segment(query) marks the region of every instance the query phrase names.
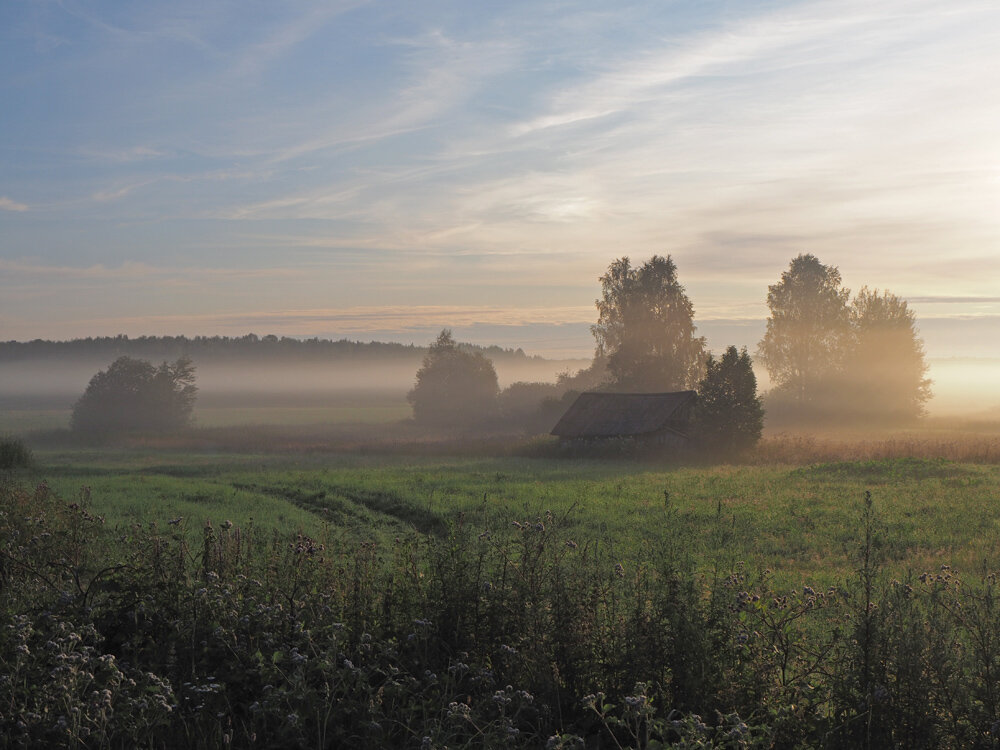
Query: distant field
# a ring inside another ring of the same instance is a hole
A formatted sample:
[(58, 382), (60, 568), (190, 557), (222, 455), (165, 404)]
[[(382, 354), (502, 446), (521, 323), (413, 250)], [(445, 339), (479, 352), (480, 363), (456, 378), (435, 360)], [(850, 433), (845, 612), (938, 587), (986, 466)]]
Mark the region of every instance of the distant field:
[(196, 414), (196, 425), (203, 427), (220, 427), (270, 424), (275, 425), (356, 424), (394, 422), (410, 417), (412, 413), (411, 407), (405, 403), (391, 405), (314, 407), (232, 407), (200, 408)]
[[(195, 425), (210, 428), (255, 425), (285, 425), (294, 426), (324, 424), (373, 424), (397, 421), (411, 416), (411, 407), (401, 399), (393, 402), (359, 406), (337, 405), (333, 406), (315, 405), (297, 405), (265, 406), (241, 405), (200, 407), (195, 409)], [(71, 408), (39, 408), (35, 409), (0, 409), (0, 433), (21, 434), (34, 431), (66, 429), (70, 424)]]
[(68, 407), (63, 409), (6, 409), (0, 410), (0, 434), (21, 434), (33, 431), (66, 429), (69, 425), (71, 411)]

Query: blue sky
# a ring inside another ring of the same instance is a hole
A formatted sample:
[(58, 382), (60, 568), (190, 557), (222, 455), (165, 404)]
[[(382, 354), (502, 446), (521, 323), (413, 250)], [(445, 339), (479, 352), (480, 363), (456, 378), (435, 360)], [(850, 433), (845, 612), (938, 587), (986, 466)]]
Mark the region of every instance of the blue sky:
[(885, 287), (907, 298), (923, 324), (930, 356), (990, 355), (1000, 336), (1000, 8), (994, 0), (899, 0), (819, 2), (273, 2), (116, 2), (7, 0), (0, 13), (0, 340), (100, 335), (269, 333), (426, 342), (444, 325), (466, 339), (564, 356), (588, 353), (599, 276), (615, 256), (673, 255), (702, 327), (714, 345), (756, 343), (768, 288), (800, 251), (841, 269), (846, 287)]

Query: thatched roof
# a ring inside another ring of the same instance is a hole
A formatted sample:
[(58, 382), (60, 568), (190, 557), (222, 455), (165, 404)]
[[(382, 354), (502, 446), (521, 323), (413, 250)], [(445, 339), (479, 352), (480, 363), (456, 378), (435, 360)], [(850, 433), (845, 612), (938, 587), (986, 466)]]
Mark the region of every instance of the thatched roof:
[(550, 433), (566, 439), (647, 435), (666, 430), (680, 433), (685, 425), (679, 419), (684, 408), (692, 403), (696, 396), (694, 390), (681, 392), (640, 394), (592, 392), (581, 393)]

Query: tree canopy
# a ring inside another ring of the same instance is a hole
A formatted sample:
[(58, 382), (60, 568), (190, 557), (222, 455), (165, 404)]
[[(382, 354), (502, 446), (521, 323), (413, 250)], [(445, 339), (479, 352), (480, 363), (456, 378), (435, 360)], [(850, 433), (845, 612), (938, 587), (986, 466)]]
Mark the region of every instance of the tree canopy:
[(620, 390), (640, 392), (671, 391), (694, 387), (703, 371), (705, 339), (695, 335), (693, 307), (677, 277), (676, 266), (671, 257), (654, 256), (640, 267), (633, 268), (628, 257), (614, 260), (601, 278), (602, 296), (596, 303), (600, 318), (591, 330), (597, 342), (597, 358), (605, 357), (613, 385)]
[(852, 301), (850, 311), (852, 335), (845, 365), (845, 375), (852, 393), (852, 400), (863, 414), (870, 414), (896, 421), (912, 419), (924, 414), (924, 406), (931, 393), (922, 343), (916, 329), (916, 320), (906, 301), (887, 291), (881, 292), (863, 287)]
[(900, 421), (920, 417), (931, 394), (922, 342), (918, 336), (915, 317), (905, 301), (890, 292), (871, 291), (864, 286), (852, 300), (849, 290), (841, 288), (841, 275), (836, 267), (823, 265), (815, 256), (807, 254), (796, 256), (778, 283), (769, 287), (768, 302), (771, 312), (758, 352), (776, 387), (767, 398), (771, 413), (791, 412), (796, 418), (850, 421)]
[(824, 265), (813, 254), (801, 254), (792, 260), (788, 270), (782, 273), (779, 283), (769, 286), (767, 302), (770, 310), (765, 336), (758, 347), (758, 356), (765, 365), (773, 382), (787, 393), (800, 406), (817, 399), (831, 376), (835, 374), (842, 362), (850, 328), (848, 305), (849, 290), (841, 288), (841, 276), (837, 267)]
[(492, 362), (481, 354), (462, 351), (454, 340), (450, 330), (444, 329), (431, 347), (416, 375), (415, 387), (406, 396), (413, 409), (415, 421), (428, 425), (455, 426), (471, 424), (493, 416), (496, 412), (499, 389), (497, 376)]
[(183, 357), (172, 363), (164, 362), (156, 368), (148, 361), (123, 356), (115, 360), (106, 370), (98, 372), (90, 381), (84, 393), (74, 406), (70, 425), (74, 431), (93, 432), (163, 431), (179, 429), (189, 425), (197, 391), (194, 366), (191, 360)]

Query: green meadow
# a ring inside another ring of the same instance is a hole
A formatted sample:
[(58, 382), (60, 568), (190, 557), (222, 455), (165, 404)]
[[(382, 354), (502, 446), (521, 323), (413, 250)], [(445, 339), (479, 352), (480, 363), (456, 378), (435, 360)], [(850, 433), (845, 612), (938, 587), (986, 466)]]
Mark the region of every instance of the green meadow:
[(159, 524), (182, 516), (184, 526), (197, 536), (205, 522), (251, 524), (288, 534), (333, 528), (369, 540), (402, 533), (439, 533), (460, 517), (473, 526), (483, 526), (499, 512), (527, 522), (553, 513), (582, 540), (601, 538), (636, 555), (669, 532), (683, 535), (703, 566), (739, 561), (793, 580), (815, 580), (826, 585), (853, 572), (864, 492), (870, 492), (884, 533), (885, 556), (893, 569), (918, 571), (948, 563), (968, 569), (1000, 558), (1000, 466), (956, 463), (941, 459), (898, 458), (791, 465), (658, 466), (647, 461), (505, 457), (498, 458), (390, 455), (242, 455), (110, 449), (40, 452), (33, 481), (45, 481), (62, 497), (73, 498), (85, 487), (94, 511), (106, 517), (108, 525)]
[(218, 424), (167, 437), (138, 436), (99, 446), (38, 422), (28, 438), (35, 465), (6, 473), (0, 485), (0, 646), (2, 725), (12, 745), (58, 747), (231, 747), (586, 748), (768, 748), (995, 747), (1000, 733), (1000, 454), (995, 431), (962, 432), (952, 425), (884, 436), (773, 435), (737, 464), (636, 453), (627, 445), (569, 451), (546, 437), (423, 435), (406, 422), (380, 421), (254, 425), (231, 413)]

